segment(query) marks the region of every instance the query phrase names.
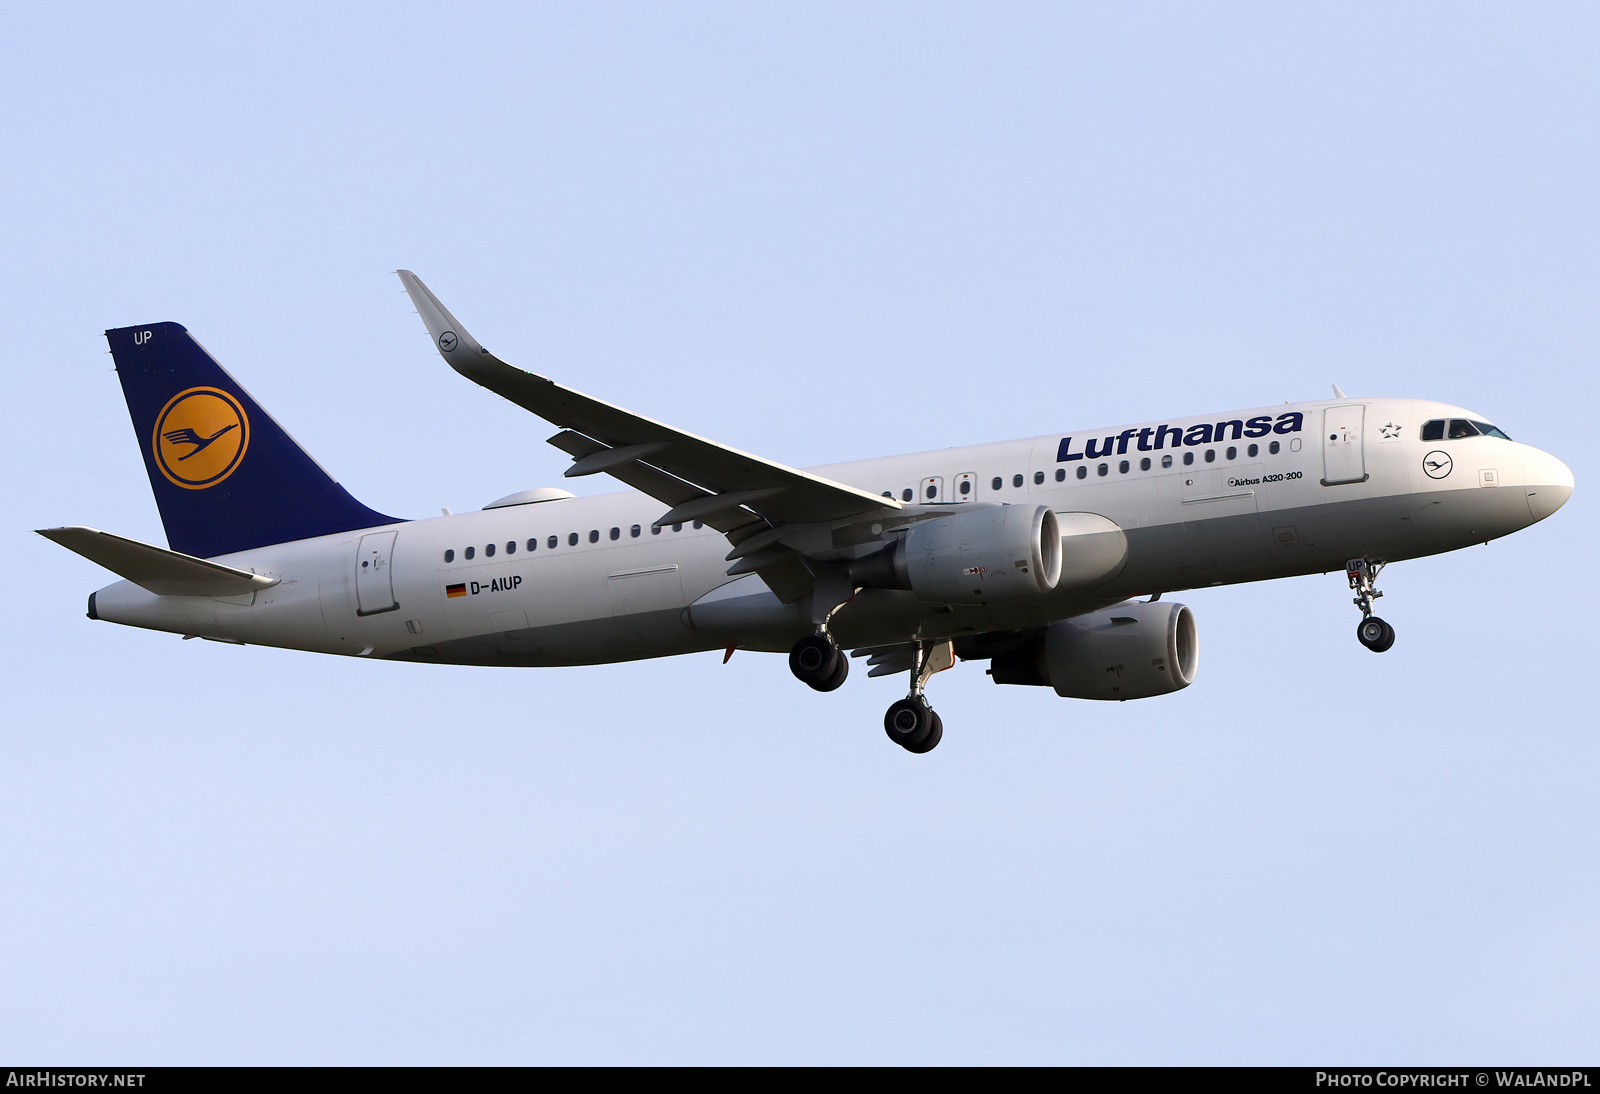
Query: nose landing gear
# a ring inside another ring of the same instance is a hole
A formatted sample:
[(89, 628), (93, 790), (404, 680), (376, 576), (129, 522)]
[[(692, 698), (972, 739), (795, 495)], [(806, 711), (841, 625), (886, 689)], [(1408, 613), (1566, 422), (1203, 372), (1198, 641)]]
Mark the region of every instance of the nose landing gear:
[(942, 738), (942, 721), (928, 704), (923, 693), (926, 683), (933, 673), (949, 668), (955, 662), (952, 642), (915, 643), (911, 673), (911, 690), (907, 697), (892, 704), (886, 713), (884, 723), (888, 737), (911, 753), (921, 754), (929, 752), (939, 744)]
[(1350, 588), (1357, 593), (1352, 602), (1362, 610), (1363, 618), (1357, 629), (1358, 641), (1369, 650), (1378, 653), (1384, 652), (1393, 646), (1396, 637), (1394, 627), (1373, 614), (1373, 602), (1384, 594), (1376, 589), (1375, 582), (1378, 574), (1384, 566), (1385, 562), (1358, 558), (1347, 561), (1346, 572)]

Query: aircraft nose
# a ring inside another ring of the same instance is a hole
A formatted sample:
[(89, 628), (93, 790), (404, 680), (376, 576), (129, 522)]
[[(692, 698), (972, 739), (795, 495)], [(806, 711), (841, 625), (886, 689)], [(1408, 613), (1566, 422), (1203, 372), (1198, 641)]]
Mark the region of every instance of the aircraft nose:
[(1531, 517), (1536, 522), (1546, 518), (1563, 506), (1570, 497), (1575, 485), (1573, 473), (1562, 461), (1541, 450), (1529, 449), (1525, 456), (1524, 467), (1525, 489)]

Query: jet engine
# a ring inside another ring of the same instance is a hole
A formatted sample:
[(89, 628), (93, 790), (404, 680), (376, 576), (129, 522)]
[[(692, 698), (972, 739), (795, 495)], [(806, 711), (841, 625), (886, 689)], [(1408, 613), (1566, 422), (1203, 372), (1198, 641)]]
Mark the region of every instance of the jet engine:
[(1052, 592), (1058, 583), (1062, 567), (1062, 538), (1055, 514), (1046, 506), (1003, 505), (969, 510), (912, 524), (903, 537), (886, 549), (851, 563), (849, 576), (859, 586), (910, 590), (924, 602), (980, 604), (1017, 600)]
[(1197, 634), (1192, 612), (1183, 604), (1132, 602), (1048, 625), (1038, 637), (1015, 651), (994, 655), (989, 672), (996, 683), (1050, 686), (1062, 697), (1104, 700), (1136, 699), (1178, 691), (1193, 682), (1197, 664)]

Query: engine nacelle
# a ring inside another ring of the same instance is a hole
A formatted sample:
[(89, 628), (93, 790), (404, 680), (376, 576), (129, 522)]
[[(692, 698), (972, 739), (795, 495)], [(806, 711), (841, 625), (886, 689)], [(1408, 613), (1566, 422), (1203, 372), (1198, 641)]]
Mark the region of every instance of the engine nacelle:
[(1193, 682), (1197, 665), (1197, 633), (1192, 612), (1184, 604), (1132, 602), (1048, 625), (1041, 639), (1018, 651), (994, 657), (990, 672), (995, 682), (1049, 686), (1063, 697), (1103, 700), (1126, 700), (1176, 692)]
[(932, 602), (980, 604), (1017, 600), (1049, 593), (1056, 588), (1062, 569), (1062, 539), (1056, 516), (1047, 506), (1002, 505), (968, 510), (912, 524), (905, 536), (886, 550), (851, 563), (850, 576), (857, 585), (880, 588), (910, 589), (919, 599)]

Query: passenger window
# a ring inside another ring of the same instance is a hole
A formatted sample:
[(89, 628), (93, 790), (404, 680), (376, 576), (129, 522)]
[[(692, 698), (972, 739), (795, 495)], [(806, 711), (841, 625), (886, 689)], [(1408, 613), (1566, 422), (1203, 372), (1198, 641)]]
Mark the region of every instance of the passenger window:
[(621, 532), (620, 527), (614, 527), (610, 530), (609, 537), (612, 541), (616, 541), (620, 539)]
[(507, 554), (514, 554), (516, 549), (516, 541), (508, 541), (505, 548)]
[(1130, 468), (1130, 461), (1124, 460), (1119, 462), (1119, 473), (1125, 474), (1129, 472)]
[(631, 526), (630, 531), (630, 538), (638, 538), (641, 536), (642, 528), (640, 525), (636, 524)]
[(1003, 479), (997, 476), (992, 479), (991, 485), (991, 489), (995, 491), (1001, 490), (1003, 485)]
[(1163, 455), (1161, 464), (1163, 468), (1170, 468), (1173, 464), (1173, 459), (1171, 455)]
[(971, 481), (967, 479), (961, 479), (959, 486), (959, 492), (963, 495), (968, 495), (971, 491)]
[(483, 558), (494, 558), (494, 544), (491, 543), (483, 549)]
[(1226, 458), (1231, 461), (1237, 458), (1237, 447), (1230, 446), (1226, 451)]
[(673, 532), (678, 533), (682, 531), (683, 525), (682, 523), (674, 523), (671, 527)]
[(444, 553), (443, 559), (446, 563), (450, 563), (454, 561), (455, 553), (453, 549), (447, 549)]
[(1083, 479), (1087, 477), (1087, 466), (1080, 465), (1077, 469), (1077, 476), (1079, 479)]
[(475, 548), (470, 546), (465, 549), (464, 554), (465, 560), (472, 560), (475, 555)]
[(1097, 474), (1102, 477), (1107, 475), (1109, 469), (1108, 464), (1102, 463), (1098, 465)]
[(1268, 450), (1270, 454), (1277, 455), (1280, 451), (1280, 442), (1275, 440), (1270, 442)]
[(1496, 427), (1490, 424), (1481, 422), (1473, 421), (1471, 424), (1478, 429), (1481, 434), (1502, 439), (1510, 440), (1509, 436)]
[(1034, 474), (1034, 484), (1041, 484), (1045, 481), (1045, 477), (1043, 471), (1036, 471)]
[(913, 499), (913, 490), (910, 488), (905, 488), (902, 492), (902, 501), (907, 502), (911, 502)]
[(1451, 419), (1449, 425), (1448, 439), (1463, 439), (1477, 435), (1477, 431), (1469, 421), (1456, 419)]
[(1208, 463), (1215, 461), (1216, 454), (1214, 449), (1208, 449), (1205, 453), (1205, 461)]
[(1443, 439), (1445, 424), (1444, 419), (1426, 421), (1422, 427), (1420, 439), (1424, 441), (1438, 441)]
[(697, 520), (693, 522), (693, 528), (697, 530), (701, 529), (705, 526), (702, 521)]
[(651, 535), (659, 535), (663, 528), (658, 524), (653, 524), (651, 527)]
[(928, 499), (934, 499), (937, 494), (937, 486), (934, 484), (929, 484), (926, 488), (925, 492)]
[(1064, 468), (1057, 468), (1055, 475), (1055, 480), (1058, 482), (1063, 482), (1066, 477), (1066, 472)]
[(1253, 458), (1259, 454), (1259, 446), (1253, 443), (1247, 447), (1247, 456)]
[(1019, 474), (1013, 476), (1012, 485), (1015, 488), (1020, 488), (1023, 484), (1023, 476)]
[(588, 540), (591, 544), (599, 542), (599, 531), (596, 529), (592, 529), (588, 535)]
[(531, 538), (527, 540), (526, 550), (532, 552), (536, 550), (538, 545), (538, 540), (535, 538)]
[(568, 538), (569, 546), (576, 546), (579, 542), (579, 534), (576, 532), (570, 532)]
[(1151, 461), (1149, 457), (1143, 457), (1140, 462), (1140, 469), (1143, 471), (1147, 471), (1151, 469)]
[(552, 550), (557, 548), (559, 543), (559, 536), (552, 535), (547, 538), (547, 548)]
[(1185, 452), (1183, 456), (1183, 463), (1185, 466), (1192, 465), (1194, 461), (1194, 452)]

